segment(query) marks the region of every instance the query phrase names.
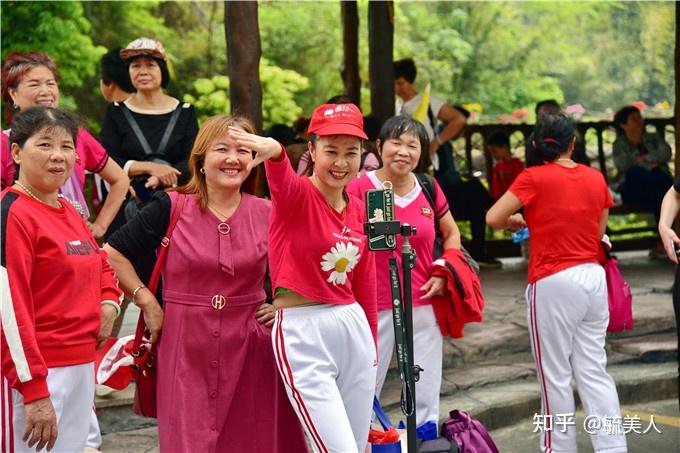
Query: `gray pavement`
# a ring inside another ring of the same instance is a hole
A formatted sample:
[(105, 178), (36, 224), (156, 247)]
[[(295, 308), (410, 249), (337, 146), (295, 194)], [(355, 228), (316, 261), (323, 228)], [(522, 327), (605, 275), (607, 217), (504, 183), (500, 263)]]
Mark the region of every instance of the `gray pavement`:
[[(503, 269), (481, 270), (482, 287), (486, 300), (483, 323), (467, 325), (463, 339), (446, 339), (444, 350), (444, 367), (440, 416), (443, 422), (451, 409), (463, 409), (480, 419), (499, 439), (521, 437), (535, 440), (515, 448), (511, 445), (499, 451), (520, 452), (537, 451), (538, 440), (522, 430), (534, 428), (530, 418), (540, 407), (539, 391), (530, 351), (526, 320), (526, 305), (524, 298), (526, 263), (519, 259), (506, 259)], [(618, 255), (622, 272), (632, 287), (635, 328), (630, 331), (609, 335), (607, 341), (609, 369), (617, 384), (622, 405), (631, 405), (641, 411), (649, 401), (669, 400), (677, 396), (677, 367), (674, 363), (677, 347), (671, 297), (674, 268), (669, 262), (649, 260), (646, 252), (623, 252)], [(104, 438), (103, 451), (157, 451), (156, 429), (148, 427), (153, 421), (132, 416), (130, 410), (131, 394), (131, 389), (97, 399)], [(380, 400), (394, 422), (402, 418), (399, 410), (400, 384), (396, 370), (391, 369)], [(639, 444), (652, 446), (659, 452), (680, 450), (663, 450), (662, 445), (666, 438), (678, 445), (677, 430), (670, 430), (676, 437), (632, 439), (630, 451), (637, 451), (638, 441), (662, 443), (658, 444)], [(125, 315), (122, 333), (133, 333), (138, 314), (135, 306)], [(655, 410), (665, 414), (666, 406), (650, 406), (649, 412)], [(589, 451), (586, 438), (583, 451)]]

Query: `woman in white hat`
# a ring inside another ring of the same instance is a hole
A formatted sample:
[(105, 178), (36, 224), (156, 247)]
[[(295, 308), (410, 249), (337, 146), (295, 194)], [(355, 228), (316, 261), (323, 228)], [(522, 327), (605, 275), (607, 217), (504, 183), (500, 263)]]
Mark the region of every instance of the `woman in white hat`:
[[(119, 163), (130, 178), (138, 201), (143, 204), (149, 201), (153, 190), (173, 187), (188, 181), (187, 162), (198, 128), (195, 110), (192, 106), (164, 93), (164, 89), (169, 85), (170, 79), (165, 51), (160, 42), (149, 38), (140, 38), (133, 41), (119, 53), (128, 67), (132, 85), (136, 91), (126, 101), (109, 105), (102, 128), (102, 142), (112, 157)], [(119, 216), (118, 222), (109, 234), (124, 222), (123, 216)]]

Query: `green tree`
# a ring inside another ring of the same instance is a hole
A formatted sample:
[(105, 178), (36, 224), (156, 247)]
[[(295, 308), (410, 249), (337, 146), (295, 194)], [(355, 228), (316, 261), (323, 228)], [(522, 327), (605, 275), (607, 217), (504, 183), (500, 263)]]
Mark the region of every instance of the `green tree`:
[[(262, 55), (274, 65), (284, 69), (292, 70), (309, 79), (308, 87), (296, 94), (295, 101), (308, 115), (314, 107), (324, 102), (329, 98), (344, 91), (340, 74), (340, 68), (342, 60), (342, 48), (340, 6), (339, 2), (319, 2), (314, 4), (305, 2), (261, 2), (259, 9), (259, 19), (262, 47)], [(363, 41), (363, 46), (367, 46), (367, 41)]]
[[(291, 124), (303, 113), (301, 107), (296, 104), (295, 99), (296, 94), (308, 87), (308, 79), (293, 71), (280, 68), (271, 64), (266, 59), (262, 59), (260, 66), (260, 76), (263, 89), (263, 121), (265, 129), (276, 123)], [(184, 96), (184, 101), (192, 103), (196, 108), (201, 122), (213, 115), (225, 114), (231, 111), (229, 91), (230, 82), (227, 76), (215, 76), (211, 78), (201, 78), (194, 81), (192, 91)]]

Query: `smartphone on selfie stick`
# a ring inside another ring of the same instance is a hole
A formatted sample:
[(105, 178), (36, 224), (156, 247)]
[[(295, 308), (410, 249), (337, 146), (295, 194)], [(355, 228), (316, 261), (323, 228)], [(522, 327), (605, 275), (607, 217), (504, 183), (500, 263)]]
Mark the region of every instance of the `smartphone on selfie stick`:
[(385, 181), (383, 190), (370, 190), (365, 193), (367, 221), (364, 225), (364, 231), (368, 238), (368, 248), (372, 251), (395, 251), (397, 247), (397, 236), (401, 235), (404, 239), (401, 251), (402, 255), (403, 291), (402, 294), (396, 252), (389, 259), (390, 281), (392, 292), (392, 308), (398, 366), (402, 383), (401, 404), (402, 413), (407, 417), (407, 437), (408, 453), (417, 452), (416, 435), (416, 401), (415, 382), (419, 380), (419, 375), (422, 370), (419, 365), (414, 365), (411, 272), (415, 266), (416, 254), (410, 245), (409, 237), (416, 234), (416, 227), (408, 224), (402, 224), (394, 218), (394, 196), (391, 183)]

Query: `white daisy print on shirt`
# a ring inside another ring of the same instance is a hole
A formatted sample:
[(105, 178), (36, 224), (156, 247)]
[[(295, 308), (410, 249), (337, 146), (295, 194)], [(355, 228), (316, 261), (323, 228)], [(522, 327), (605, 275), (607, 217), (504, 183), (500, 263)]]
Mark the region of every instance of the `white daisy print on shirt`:
[(337, 242), (335, 246), (331, 248), (331, 251), (323, 255), (321, 263), (321, 267), (324, 272), (332, 271), (326, 282), (336, 285), (341, 284), (345, 284), (347, 279), (347, 273), (351, 271), (356, 265), (360, 259), (359, 248), (352, 243)]

